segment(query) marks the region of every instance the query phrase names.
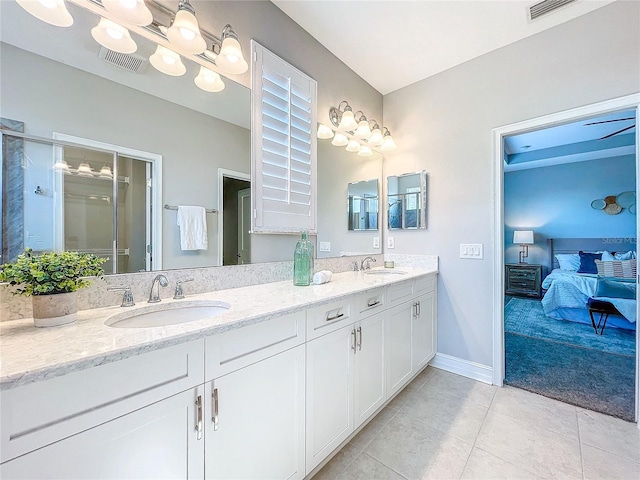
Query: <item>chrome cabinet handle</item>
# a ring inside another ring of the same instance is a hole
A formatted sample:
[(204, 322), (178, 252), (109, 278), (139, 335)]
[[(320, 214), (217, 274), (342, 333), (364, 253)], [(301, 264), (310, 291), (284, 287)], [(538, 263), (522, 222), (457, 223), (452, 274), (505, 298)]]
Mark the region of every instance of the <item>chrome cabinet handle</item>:
[(218, 430), (219, 413), (218, 398), (218, 389), (214, 387), (212, 394), (213, 414), (212, 419), (214, 431)]
[(352, 349), (354, 354), (356, 354), (357, 350), (356, 334), (356, 330), (354, 328), (351, 333), (352, 337)]
[(340, 318), (344, 316), (344, 313), (339, 313), (339, 314), (329, 317), (326, 318), (326, 321), (332, 321)]
[(195, 403), (196, 407), (196, 424), (197, 440), (201, 440), (202, 438), (203, 425), (202, 408), (202, 396), (198, 395)]
[(360, 325), (357, 329), (357, 331), (359, 334), (359, 339), (357, 343), (358, 349), (360, 352), (362, 349), (362, 328)]
[(367, 306), (369, 307), (373, 307), (379, 305), (381, 303), (380, 300), (373, 301), (375, 302), (368, 301)]
[(417, 301), (417, 316), (420, 316), (421, 314), (421, 305), (420, 301)]

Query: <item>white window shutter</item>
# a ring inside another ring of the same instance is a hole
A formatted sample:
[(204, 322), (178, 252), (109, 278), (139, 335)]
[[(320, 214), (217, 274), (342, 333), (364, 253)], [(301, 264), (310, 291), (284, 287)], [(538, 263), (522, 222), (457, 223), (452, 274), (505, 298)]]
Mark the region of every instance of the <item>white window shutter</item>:
[(252, 146), (253, 152), (251, 189), (254, 212), (251, 229), (255, 233), (291, 233), (306, 230), (316, 234), (317, 173), (316, 163), (317, 157), (316, 131), (317, 113), (317, 82), (252, 40)]

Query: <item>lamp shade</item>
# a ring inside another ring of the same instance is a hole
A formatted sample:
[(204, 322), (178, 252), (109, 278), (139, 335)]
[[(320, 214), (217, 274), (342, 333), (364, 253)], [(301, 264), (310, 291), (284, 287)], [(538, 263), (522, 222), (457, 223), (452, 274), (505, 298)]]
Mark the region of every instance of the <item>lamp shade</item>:
[(349, 143), (349, 139), (343, 134), (338, 132), (336, 132), (334, 137), (331, 143), (335, 146), (345, 146)]
[(169, 41), (179, 49), (187, 53), (196, 54), (203, 53), (207, 48), (206, 43), (200, 32), (199, 25), (192, 8), (186, 1), (179, 4), (179, 9), (171, 26), (167, 32), (167, 37)]
[(225, 85), (221, 78), (219, 74), (201, 65), (199, 75), (194, 79), (195, 84), (201, 89), (208, 92), (216, 93), (222, 91), (225, 87)]
[(222, 43), (220, 52), (215, 61), (219, 68), (231, 74), (240, 74), (246, 72), (248, 69), (248, 65), (243, 56), (241, 47), (234, 33), (232, 35), (224, 37)]
[(100, 45), (113, 51), (128, 54), (134, 53), (137, 49), (137, 45), (130, 35), (127, 29), (105, 18), (101, 18), (98, 25), (91, 30), (91, 35)]
[(156, 51), (149, 59), (151, 64), (159, 71), (168, 75), (175, 76), (181, 76), (186, 72), (186, 68), (182, 62), (180, 57), (177, 53), (158, 44)]
[(379, 146), (382, 144), (383, 140), (383, 136), (381, 130), (378, 128), (374, 128), (370, 137), (368, 143), (373, 146)]
[(354, 136), (357, 138), (364, 139), (368, 139), (371, 135), (372, 133), (369, 125), (366, 119), (364, 119), (359, 122), (355, 132), (354, 131)]
[(68, 27), (73, 24), (73, 18), (68, 11), (63, 0), (17, 0), (18, 4), (29, 13), (40, 20), (55, 26)]
[(534, 244), (534, 232), (530, 230), (525, 231), (514, 231), (514, 235), (513, 242), (514, 244), (529, 245)]
[(139, 26), (145, 26), (151, 24), (153, 20), (153, 17), (151, 12), (143, 0), (102, 0), (102, 3), (105, 9), (122, 20), (131, 24)]
[(361, 148), (361, 143), (356, 140), (350, 140), (347, 145), (346, 147), (346, 151), (351, 152), (359, 152)]
[(386, 134), (383, 139), (382, 145), (381, 145), (380, 149), (382, 152), (386, 152), (395, 150), (397, 148), (395, 143), (391, 135), (390, 134)]
[(328, 139), (333, 138), (334, 134), (332, 130), (327, 126), (321, 123), (318, 126), (317, 133), (317, 137), (321, 139)]
[(357, 154), (359, 156), (372, 156), (372, 151), (369, 146), (363, 145), (360, 149)]
[(351, 110), (347, 110), (342, 113), (342, 117), (339, 124), (338, 129), (342, 131), (349, 131), (353, 130), (358, 126), (353, 113)]

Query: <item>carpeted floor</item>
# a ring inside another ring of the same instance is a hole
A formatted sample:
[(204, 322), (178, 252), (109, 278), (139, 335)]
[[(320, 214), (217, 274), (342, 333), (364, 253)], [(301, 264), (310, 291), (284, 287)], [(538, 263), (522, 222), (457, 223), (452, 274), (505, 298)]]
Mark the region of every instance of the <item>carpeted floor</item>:
[(513, 298), (505, 306), (505, 346), (506, 360), (505, 383), (565, 402), (618, 417), (634, 422), (635, 332), (607, 327), (603, 336), (596, 335), (590, 325), (547, 318), (544, 314), (540, 300)]

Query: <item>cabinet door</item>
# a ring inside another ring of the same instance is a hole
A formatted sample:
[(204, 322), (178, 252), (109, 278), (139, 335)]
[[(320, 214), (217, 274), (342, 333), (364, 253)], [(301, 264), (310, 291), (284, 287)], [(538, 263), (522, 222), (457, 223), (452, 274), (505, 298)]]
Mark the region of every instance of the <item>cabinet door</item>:
[(413, 362), (413, 370), (416, 372), (424, 367), (433, 357), (436, 351), (436, 292), (431, 292), (417, 298), (417, 314), (413, 318), (412, 340)]
[(354, 387), (355, 429), (375, 412), (385, 401), (385, 390), (384, 347), (384, 312), (381, 312), (356, 324), (356, 339), (357, 351), (355, 356), (354, 375), (355, 389)]
[(196, 430), (197, 418), (196, 399), (203, 396), (204, 387), (197, 387), (158, 402), (0, 465), (0, 477), (6, 479), (153, 479), (170, 478), (201, 479), (204, 475), (204, 437), (199, 438)]
[(385, 360), (387, 384), (387, 398), (402, 388), (412, 376), (412, 325), (414, 310), (414, 302), (407, 302), (391, 309), (387, 313), (387, 317), (385, 323)]
[(301, 345), (216, 379), (207, 383), (205, 458), (206, 469), (205, 476), (209, 479), (294, 479), (303, 478), (305, 474), (304, 447), (304, 346)]
[(353, 432), (353, 369), (355, 354), (355, 327), (350, 325), (308, 342), (306, 346), (306, 468), (307, 474), (347, 438)]

